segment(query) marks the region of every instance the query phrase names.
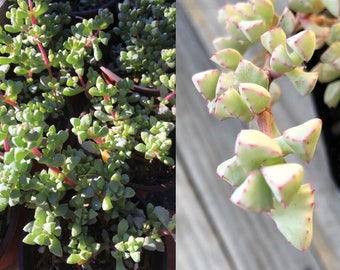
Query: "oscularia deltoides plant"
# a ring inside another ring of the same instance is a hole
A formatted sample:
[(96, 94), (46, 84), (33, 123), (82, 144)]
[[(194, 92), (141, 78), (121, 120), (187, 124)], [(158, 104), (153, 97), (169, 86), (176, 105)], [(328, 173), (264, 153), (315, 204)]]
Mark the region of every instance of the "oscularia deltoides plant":
[[(325, 96), (326, 103), (330, 106), (336, 106), (340, 98), (340, 50), (337, 49), (340, 45), (339, 1), (315, 0), (298, 1), (292, 0), (280, 15), (275, 12), (275, 0), (251, 0), (226, 5), (218, 11), (218, 21), (224, 25), (228, 35), (213, 40), (216, 51), (211, 58), (221, 68), (204, 71), (193, 75), (193, 83), (202, 96), (207, 100), (209, 113), (221, 119), (236, 118), (249, 124), (249, 129), (240, 130), (236, 140), (234, 156), (223, 162), (217, 167), (217, 174), (236, 188), (231, 197), (231, 201), (242, 208), (258, 212), (267, 212), (274, 221), (281, 232), (292, 245), (301, 250), (306, 250), (311, 244), (313, 229), (314, 191), (310, 184), (303, 181), (304, 169), (300, 164), (287, 162), (284, 157), (292, 153), (308, 163), (313, 157), (323, 124), (320, 119), (313, 119), (283, 131), (279, 130), (271, 108), (280, 98), (280, 85), (274, 80), (285, 76), (302, 96), (309, 95), (318, 81), (329, 83)], [(244, 54), (251, 46), (259, 43), (263, 48), (260, 61), (258, 56), (254, 62), (245, 59)], [(316, 65), (309, 71), (304, 65), (310, 61), (316, 49), (327, 47)]]

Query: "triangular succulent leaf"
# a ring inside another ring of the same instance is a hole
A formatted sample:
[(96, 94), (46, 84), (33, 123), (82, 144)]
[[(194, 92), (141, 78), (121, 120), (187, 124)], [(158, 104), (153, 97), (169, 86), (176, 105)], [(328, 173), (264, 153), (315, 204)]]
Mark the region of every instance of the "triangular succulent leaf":
[(286, 35), (282, 28), (275, 28), (268, 31), (261, 35), (261, 42), (263, 46), (268, 52), (273, 53), (274, 50), (278, 45), (287, 43), (286, 42)]
[(230, 199), (234, 204), (247, 210), (250, 210), (258, 212), (268, 211), (272, 208), (273, 204), (273, 199), (271, 191), (263, 177), (260, 171), (256, 170), (251, 172), (244, 182), (234, 191)]
[(296, 64), (293, 62), (288, 53), (286, 46), (282, 44), (279, 44), (274, 50), (271, 56), (270, 63), (271, 68), (276, 72), (281, 74), (284, 73), (291, 71), (296, 68)]
[(260, 41), (260, 36), (267, 30), (265, 22), (262, 20), (255, 20), (251, 21), (242, 21), (238, 23), (239, 28), (242, 32), (247, 38), (250, 42), (255, 43), (259, 41)]
[(274, 201), (274, 207), (271, 211), (270, 214), (272, 218), (275, 222), (279, 230), (292, 245), (298, 249), (303, 251), (307, 250), (311, 243), (313, 231), (313, 219), (314, 197), (314, 190), (311, 189), (310, 184), (306, 184), (301, 186), (298, 192), (296, 193), (291, 202), (288, 206), (284, 206), (275, 200)]
[(238, 2), (234, 5), (234, 9), (236, 13), (236, 16), (240, 17), (243, 20), (248, 19), (252, 17), (254, 13), (253, 11), (253, 7), (251, 3), (247, 2)]
[(314, 52), (316, 44), (316, 38), (314, 32), (308, 30), (304, 30), (287, 39), (287, 44), (307, 62), (310, 60)]
[(316, 83), (317, 82), (319, 73), (317, 72), (305, 72), (302, 68), (298, 67), (293, 70), (289, 72), (285, 73), (298, 92), (300, 94), (304, 96), (308, 95), (314, 88)]
[(257, 130), (253, 129), (249, 129), (247, 130), (241, 130), (237, 137), (235, 148), (235, 154), (239, 163), (245, 170), (249, 171), (257, 169), (261, 166), (263, 162), (270, 159), (274, 159), (282, 156), (281, 148), (279, 146), (276, 141), (271, 138), (267, 135)]
[(273, 3), (269, 0), (253, 0), (254, 10), (254, 12), (255, 16), (260, 18), (264, 20), (267, 26), (269, 27), (272, 25), (274, 16), (274, 12), (275, 12)]
[(231, 87), (226, 91), (219, 96), (216, 101), (216, 106), (215, 115), (220, 118), (224, 119), (232, 117), (238, 118), (241, 120), (245, 122), (249, 122), (253, 117), (252, 113), (240, 95), (238, 91)]
[(305, 29), (311, 31), (315, 34), (316, 38), (316, 49), (322, 48), (329, 36), (330, 32), (330, 27), (326, 25), (321, 25), (313, 21), (306, 19), (308, 20), (301, 20), (300, 23), (304, 30)]
[(225, 49), (224, 49), (217, 52), (211, 57), (212, 62), (213, 61), (222, 67), (235, 71), (239, 63), (242, 58), (242, 56), (237, 50), (229, 48)]
[(220, 74), (220, 71), (216, 69), (212, 69), (214, 70), (209, 70), (197, 73), (192, 76), (192, 81), (196, 88), (203, 97), (208, 100), (212, 100), (215, 98), (216, 94), (216, 88)]
[(225, 73), (227, 72), (221, 72), (220, 74), (216, 88), (216, 97), (219, 97), (221, 94), (234, 85), (235, 81), (235, 77), (231, 72)]
[(321, 1), (323, 4), (332, 15), (338, 18), (340, 15), (340, 3), (339, 1), (329, 0), (321, 0)]
[(225, 5), (221, 8), (218, 11), (217, 18), (218, 22), (222, 25), (225, 25), (227, 18), (232, 16), (236, 16), (237, 14), (235, 10), (234, 5), (230, 4), (226, 4), (228, 5)]
[(236, 70), (235, 71), (235, 75), (237, 80), (242, 83), (252, 83), (257, 84), (267, 89), (268, 89), (269, 85), (269, 81), (266, 72), (249, 61), (244, 59), (242, 59), (239, 64)]
[(249, 47), (250, 46), (250, 42), (247, 40), (242, 40), (236, 39), (232, 37), (228, 36), (229, 37), (223, 37), (215, 38), (213, 41), (214, 48), (218, 51), (224, 49), (231, 48), (236, 50), (242, 54), (244, 54)]
[(286, 35), (289, 36), (294, 32), (297, 23), (294, 15), (288, 7), (285, 7), (279, 19), (278, 26), (282, 28)]
[(249, 42), (249, 40), (244, 34), (240, 28), (238, 23), (243, 20), (239, 17), (236, 16), (232, 17), (228, 17), (226, 23), (226, 28), (225, 26), (226, 31), (233, 39), (238, 40), (243, 40)]
[(258, 114), (265, 110), (265, 109), (270, 103), (271, 98), (269, 93), (267, 89), (259, 85), (251, 83), (240, 83), (239, 86), (239, 90), (241, 95), (247, 104), (250, 109), (255, 113)]
[(237, 159), (234, 155), (233, 157), (221, 163), (217, 168), (217, 175), (221, 177), (224, 181), (225, 180), (233, 186), (238, 186), (242, 184), (247, 177), (247, 175), (243, 169), (237, 162)]
[(321, 131), (322, 126), (322, 122), (320, 118), (315, 118), (295, 127), (288, 129), (283, 132), (283, 136), (286, 142), (291, 148), (296, 155), (303, 160), (310, 162), (313, 157), (316, 147)]
[(279, 164), (270, 166), (261, 167), (261, 171), (267, 183), (274, 195), (277, 201), (285, 206), (287, 206), (291, 201), (293, 197), (299, 189), (301, 185), (303, 177), (303, 168), (300, 164), (294, 163), (287, 163), (283, 164)]

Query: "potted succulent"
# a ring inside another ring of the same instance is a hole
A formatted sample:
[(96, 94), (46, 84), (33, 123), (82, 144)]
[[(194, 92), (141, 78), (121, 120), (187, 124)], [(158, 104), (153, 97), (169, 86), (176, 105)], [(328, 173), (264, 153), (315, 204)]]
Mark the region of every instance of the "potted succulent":
[[(108, 66), (102, 67), (102, 71), (109, 81), (114, 82), (122, 79), (117, 75), (129, 77), (134, 83), (133, 88), (135, 92), (145, 95), (151, 98), (161, 99), (160, 105), (159, 109), (162, 115), (162, 119), (170, 122), (174, 120), (175, 101), (174, 97), (176, 92), (175, 86), (176, 80), (175, 69), (176, 47), (175, 37), (176, 23), (176, 13), (175, 2), (171, 0), (146, 1), (138, 0), (131, 1), (126, 0), (118, 5), (118, 21), (116, 25), (113, 29), (113, 39), (114, 43), (110, 46), (109, 52), (111, 61)], [(171, 207), (167, 202), (167, 196), (175, 193), (174, 185), (175, 177), (174, 172), (164, 174), (168, 169), (163, 166), (154, 166), (153, 171), (158, 171), (158, 182), (148, 176), (135, 175), (135, 181), (131, 181), (129, 185), (133, 187), (141, 197), (156, 200), (157, 198), (162, 199), (173, 210), (173, 204)], [(157, 135), (143, 133), (143, 139), (144, 143), (138, 145), (136, 149), (140, 152), (145, 153), (145, 159), (154, 158), (156, 153), (158, 157), (165, 164), (172, 166), (175, 161), (160, 148), (155, 152), (151, 145)], [(144, 161), (135, 163), (129, 167), (135, 168), (141, 166), (145, 167)], [(175, 134), (174, 129), (170, 135), (174, 140)], [(174, 155), (175, 147), (173, 145), (170, 151)], [(141, 179), (149, 179), (147, 182)]]
[[(113, 30), (114, 37), (120, 41), (112, 45), (110, 55), (111, 53), (112, 61), (111, 69), (127, 76), (134, 80), (136, 84), (147, 87), (154, 88), (159, 88), (166, 82), (170, 81), (175, 82), (175, 62), (176, 50), (175, 42), (176, 14), (175, 1), (171, 0), (157, 0), (153, 1), (133, 0), (135, 1), (125, 0), (118, 7), (119, 11), (118, 16), (118, 24)], [(174, 91), (174, 85), (170, 88)]]
[[(276, 80), (284, 76), (303, 97), (310, 94), (319, 80), (327, 86), (324, 98), (327, 104), (332, 106), (338, 103), (339, 84), (337, 80), (339, 76), (337, 61), (339, 53), (337, 49), (339, 37), (338, 33), (339, 25), (339, 2), (319, 0), (301, 1), (291, 0), (281, 14), (275, 12), (275, 1), (267, 0), (252, 0), (226, 5), (219, 10), (218, 19), (226, 28), (228, 35), (214, 40), (216, 51), (210, 59), (221, 68), (204, 71), (193, 75), (193, 82), (197, 89), (207, 101), (209, 113), (221, 119), (236, 118), (249, 124), (248, 129), (240, 130), (235, 143), (235, 154), (217, 167), (217, 174), (234, 186), (235, 190), (231, 197), (231, 201), (242, 208), (257, 212), (266, 212), (274, 221), (281, 232), (292, 245), (301, 250), (306, 250), (310, 245), (312, 239), (313, 225), (314, 191), (309, 183), (303, 183), (303, 166), (295, 162), (289, 162), (284, 158), (291, 153), (304, 161), (310, 162), (313, 157), (322, 126), (322, 120), (318, 118), (310, 120), (297, 126), (280, 131), (271, 107), (280, 99), (280, 87)], [(263, 49), (254, 59), (247, 59), (249, 54), (244, 55), (256, 43)]]
[[(108, 9), (101, 9), (96, 16), (73, 23), (70, 18), (70, 4), (57, 1), (19, 0), (9, 6), (7, 16), (10, 22), (0, 28), (0, 87), (1, 91), (0, 106), (0, 142), (1, 153), (0, 194), (0, 210), (4, 211), (21, 206), (20, 210), (28, 213), (24, 228), (25, 234), (23, 243), (42, 247), (33, 251), (32, 259), (38, 254), (44, 259), (36, 259), (33, 264), (55, 261), (62, 268), (77, 269), (77, 264), (85, 268), (98, 268), (103, 264), (118, 269), (134, 269), (148, 264), (155, 251), (174, 251), (173, 241), (169, 244), (169, 237), (173, 238), (175, 230), (175, 217), (160, 204), (152, 204), (139, 198), (129, 183), (137, 173), (131, 167), (135, 159), (146, 158), (145, 164), (161, 164), (173, 173), (175, 164), (172, 148), (172, 132), (175, 126), (174, 110), (170, 109), (169, 100), (160, 95), (154, 98), (133, 91), (133, 81), (123, 76), (117, 81), (109, 81), (101, 75), (101, 69), (106, 63), (103, 54), (110, 41), (111, 34), (109, 30), (114, 21), (114, 16)], [(166, 84), (162, 90), (167, 92)], [(42, 265), (34, 267), (45, 269)], [(23, 254), (23, 260), (29, 256)], [(25, 260), (21, 267), (27, 264)]]

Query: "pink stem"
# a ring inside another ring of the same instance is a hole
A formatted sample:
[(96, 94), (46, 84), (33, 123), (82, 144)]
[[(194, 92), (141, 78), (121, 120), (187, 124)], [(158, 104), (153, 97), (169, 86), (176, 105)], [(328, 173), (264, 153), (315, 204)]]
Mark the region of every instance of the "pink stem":
[(10, 148), (9, 143), (7, 138), (5, 139), (4, 140), (4, 148), (5, 152), (9, 152), (10, 150)]
[(36, 23), (36, 19), (34, 15), (33, 6), (33, 2), (32, 0), (28, 0), (28, 2), (30, 10), (30, 16), (32, 25), (35, 25)]
[(111, 112), (111, 116), (112, 116), (114, 120), (115, 118), (115, 111), (113, 109)]
[[(44, 62), (45, 65), (48, 71), (50, 79), (51, 77), (52, 79), (52, 71), (50, 65), (50, 63), (44, 48), (42, 44), (39, 40), (39, 38), (40, 37), (36, 36), (34, 37), (36, 41), (43, 58)], [(34, 15), (33, 5), (33, 1), (32, 0), (28, 0), (28, 2), (31, 16), (30, 14), (30, 16), (32, 25), (36, 25), (36, 19)]]
[(99, 30), (97, 30), (95, 34), (91, 36), (90, 37), (85, 46), (85, 48), (87, 48), (91, 46), (94, 39), (98, 36), (99, 32)]
[(82, 76), (78, 74), (78, 77), (80, 81), (81, 86), (84, 88), (86, 88), (86, 84)]
[[(58, 175), (62, 174), (66, 177), (64, 179), (65, 183), (74, 188), (75, 186), (76, 188), (76, 184), (69, 176), (65, 175), (64, 174), (61, 170), (57, 168), (52, 166), (48, 166), (49, 170), (50, 169)], [(36, 157), (41, 158), (42, 156), (42, 154), (40, 150), (39, 149), (35, 147), (31, 151)]]
[(92, 97), (89, 92), (88, 90), (89, 90), (87, 87), (87, 85), (84, 80), (83, 75), (82, 77), (79, 73), (78, 76), (82, 89), (83, 87), (84, 89), (85, 95), (90, 99), (92, 99)]
[(37, 42), (37, 44), (41, 53), (42, 53), (43, 58), (44, 62), (47, 67), (49, 66), (49, 60), (45, 52), (44, 48), (41, 43), (38, 39), (38, 37), (35, 37)]
[(31, 151), (36, 157), (41, 158), (42, 154), (40, 150), (39, 149), (35, 147), (35, 149), (34, 147)]
[(59, 175), (62, 174), (65, 176), (64, 180), (66, 183), (67, 184), (72, 187), (74, 188), (76, 187), (76, 183), (68, 176), (63, 174), (63, 172), (59, 169), (55, 167), (52, 167), (48, 166), (52, 171)]
[(168, 101), (173, 98), (176, 94), (176, 91), (173, 91), (167, 95), (164, 99)]
[(16, 107), (17, 105), (17, 103), (11, 100), (5, 99), (7, 98), (2, 97), (4, 102), (8, 104), (13, 107)]

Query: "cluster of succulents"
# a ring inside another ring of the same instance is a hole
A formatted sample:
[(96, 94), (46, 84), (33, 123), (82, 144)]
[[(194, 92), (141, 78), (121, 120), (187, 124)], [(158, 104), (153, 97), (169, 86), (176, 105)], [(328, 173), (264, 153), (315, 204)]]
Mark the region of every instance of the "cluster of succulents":
[[(114, 34), (121, 39), (121, 43), (112, 47), (112, 57), (116, 60), (117, 68), (132, 78), (137, 80), (137, 83), (149, 87), (158, 88), (166, 80), (174, 80), (176, 51), (175, 46), (176, 12), (175, 1), (169, 0), (156, 0), (152, 1), (142, 0), (124, 0), (119, 6), (118, 25), (113, 30)], [(163, 75), (163, 79), (159, 78)]]
[[(109, 27), (113, 22), (113, 14), (107, 10), (100, 10), (94, 18), (84, 19), (75, 24), (70, 24), (70, 7), (68, 3), (40, 0), (19, 0), (11, 5), (7, 13), (10, 23), (0, 28), (0, 146), (1, 150), (0, 175), (0, 211), (21, 204), (34, 211), (34, 219), (23, 228), (28, 233), (23, 242), (48, 247), (51, 253), (66, 258), (67, 263), (87, 265), (103, 250), (108, 250), (116, 260), (116, 269), (125, 269), (123, 261), (131, 258), (137, 265), (143, 249), (163, 251), (164, 247), (161, 238), (164, 232), (173, 232), (175, 224), (175, 217), (170, 217), (168, 211), (159, 206), (136, 207), (135, 191), (126, 184), (130, 181), (128, 161), (136, 150), (145, 153), (146, 160), (157, 159), (170, 166), (175, 166), (169, 152), (173, 142), (169, 137), (174, 128), (174, 115), (168, 106), (170, 98), (165, 100), (148, 97), (132, 91), (134, 83), (129, 79), (123, 79), (115, 84), (108, 83), (101, 75), (99, 63), (103, 58), (102, 47), (108, 45), (110, 38)], [(165, 80), (170, 87), (174, 83)], [(172, 58), (165, 53), (167, 59)]]
[[(334, 17), (324, 16), (327, 11), (338, 18), (339, 5), (338, 1), (290, 1), (288, 6), (279, 15), (275, 11), (275, 1), (267, 0), (250, 0), (226, 5), (219, 10), (218, 19), (225, 27), (228, 36), (216, 38), (214, 44), (217, 51), (210, 59), (221, 68), (204, 71), (193, 75), (193, 83), (202, 96), (207, 100), (209, 113), (221, 119), (236, 118), (249, 124), (249, 129), (241, 130), (236, 139), (234, 156), (220, 164), (217, 169), (217, 174), (236, 188), (231, 197), (231, 201), (242, 208), (258, 212), (267, 212), (276, 223), (278, 228), (291, 244), (301, 250), (306, 250), (311, 244), (313, 225), (314, 192), (309, 183), (303, 183), (304, 168), (299, 164), (287, 162), (285, 157), (290, 154), (294, 154), (303, 161), (310, 162), (313, 157), (322, 127), (322, 121), (316, 118), (281, 132), (275, 120), (272, 107), (280, 98), (280, 86), (275, 80), (281, 77), (286, 77), (302, 97), (308, 95), (314, 88), (318, 80), (330, 83), (325, 98), (330, 106), (337, 104), (339, 99), (338, 81), (339, 73), (337, 66), (338, 56), (338, 34), (339, 25)], [(312, 71), (306, 71), (304, 64), (310, 61), (316, 50), (327, 44), (329, 48), (321, 55), (321, 61)], [(262, 46), (262, 51), (255, 61), (246, 60), (245, 53), (255, 44)]]
[[(340, 75), (340, 71), (338, 63), (339, 53), (338, 49), (340, 45), (339, 30), (340, 30), (339, 13), (338, 3), (336, 1), (333, 3), (326, 1), (317, 2), (317, 0), (314, 5), (309, 4), (306, 7), (297, 5), (292, 6), (292, 8), (295, 12), (299, 12), (299, 21), (304, 28), (314, 32), (316, 37), (316, 48), (320, 50), (320, 59), (312, 69), (314, 71), (319, 72), (318, 81), (327, 84), (326, 90), (324, 94), (324, 102), (329, 107), (336, 107), (340, 99), (340, 83), (339, 79)], [(327, 8), (327, 12), (333, 16), (325, 16), (324, 11), (325, 6)]]

